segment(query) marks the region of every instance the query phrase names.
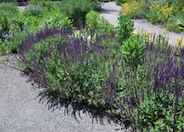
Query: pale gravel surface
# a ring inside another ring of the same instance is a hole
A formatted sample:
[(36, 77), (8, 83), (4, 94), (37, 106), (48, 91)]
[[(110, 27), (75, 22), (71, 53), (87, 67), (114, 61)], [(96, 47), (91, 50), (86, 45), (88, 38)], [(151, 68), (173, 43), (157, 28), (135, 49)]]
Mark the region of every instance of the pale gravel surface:
[[(102, 10), (101, 15), (105, 17), (110, 23), (116, 26), (118, 25), (117, 18), (120, 16), (121, 12), (120, 14), (121, 9), (119, 5), (118, 7), (115, 2), (107, 2), (102, 5)], [(156, 34), (157, 37), (158, 35), (163, 33), (164, 29), (162, 26), (158, 25), (153, 25), (148, 22), (144, 19), (140, 19), (138, 20), (132, 20), (134, 21), (134, 25), (135, 31), (140, 33), (140, 32), (142, 29), (146, 31), (147, 32), (152, 32)], [(178, 34), (173, 32), (167, 31), (166, 32), (166, 36), (170, 37), (169, 38), (169, 43), (174, 45), (176, 40), (177, 39), (181, 39), (184, 35), (184, 33), (182, 33)], [(183, 44), (184, 42), (184, 38), (183, 39)]]

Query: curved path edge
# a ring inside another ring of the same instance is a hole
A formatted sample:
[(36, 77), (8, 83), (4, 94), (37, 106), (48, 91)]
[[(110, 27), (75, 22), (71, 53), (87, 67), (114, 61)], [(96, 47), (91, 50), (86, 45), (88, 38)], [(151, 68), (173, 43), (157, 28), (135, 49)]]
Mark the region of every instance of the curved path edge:
[[(109, 23), (113, 24), (115, 26), (119, 25), (118, 24), (117, 19), (120, 15), (121, 7), (116, 5), (116, 3), (114, 2), (106, 2), (108, 3), (103, 3), (102, 6), (102, 11), (99, 13), (103, 16), (109, 21)], [(134, 21), (134, 25), (135, 31), (139, 33), (140, 33), (142, 29), (143, 30), (147, 32), (151, 32), (156, 34), (156, 36), (157, 36), (163, 33), (165, 29), (165, 28), (159, 25), (153, 25), (146, 20), (144, 19), (135, 19), (137, 20), (132, 20)], [(181, 39), (183, 36), (183, 44), (184, 42), (184, 32), (180, 33), (180, 34), (169, 31), (166, 31), (166, 37), (169, 37), (169, 44), (170, 44), (174, 45), (176, 40), (179, 39)]]
[(90, 112), (89, 110), (84, 108), (84, 106), (79, 106), (76, 104), (68, 105), (64, 103), (62, 104), (57, 102), (57, 99), (53, 98), (54, 96), (49, 94), (43, 89), (39, 89), (29, 81), (28, 77), (20, 71), (10, 67), (17, 67), (17, 63), (14, 55), (12, 55), (4, 58), (0, 57), (0, 132), (117, 132), (121, 131), (125, 132), (129, 129), (123, 129), (123, 125), (116, 124), (104, 114), (100, 114), (94, 115), (96, 114)]

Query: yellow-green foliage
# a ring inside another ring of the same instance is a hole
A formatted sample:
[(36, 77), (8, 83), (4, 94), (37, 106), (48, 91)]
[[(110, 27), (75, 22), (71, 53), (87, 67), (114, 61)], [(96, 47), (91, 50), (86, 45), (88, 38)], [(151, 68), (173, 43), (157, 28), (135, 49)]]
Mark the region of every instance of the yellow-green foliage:
[(89, 30), (91, 30), (96, 31), (94, 32), (98, 34), (101, 33), (112, 33), (114, 30), (114, 26), (111, 24), (102, 16), (97, 12), (93, 11), (91, 11), (87, 14), (86, 15), (86, 24)]
[[(158, 4), (151, 5), (149, 8), (149, 11), (147, 15), (148, 19), (151, 19), (149, 20), (153, 23), (158, 23), (156, 22), (163, 24), (167, 22), (168, 18), (172, 16), (173, 10), (173, 6), (169, 6), (169, 4), (163, 5), (158, 3)], [(156, 20), (153, 20), (154, 19)]]
[(144, 3), (145, 2), (132, 1), (128, 1), (124, 3), (121, 5), (121, 8), (123, 15), (130, 16), (132, 18), (141, 18), (142, 16), (142, 11)]
[(160, 9), (158, 13), (158, 18), (161, 23), (165, 23), (169, 17), (172, 17), (173, 7), (174, 6), (170, 6), (167, 4), (162, 7)]

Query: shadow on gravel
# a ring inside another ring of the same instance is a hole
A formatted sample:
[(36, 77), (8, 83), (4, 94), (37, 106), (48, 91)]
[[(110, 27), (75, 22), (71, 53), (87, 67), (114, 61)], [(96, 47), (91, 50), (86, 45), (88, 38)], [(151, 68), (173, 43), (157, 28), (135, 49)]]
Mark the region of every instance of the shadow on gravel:
[(102, 8), (98, 11), (102, 14), (112, 14), (112, 12), (118, 12), (119, 14), (119, 10), (106, 9)]
[(117, 117), (115, 118), (111, 116), (108, 115), (105, 109), (106, 108), (99, 108), (97, 109), (96, 107), (87, 105), (84, 103), (71, 102), (66, 100), (64, 101), (59, 101), (55, 92), (50, 92), (46, 90), (42, 90), (38, 95), (39, 96), (35, 97), (39, 99), (39, 103), (44, 104), (48, 107), (49, 110), (55, 111), (56, 109), (65, 108), (64, 113), (64, 114), (71, 115), (75, 118), (76, 121), (80, 124), (79, 120), (78, 119), (79, 117), (82, 121), (82, 118), (80, 114), (81, 112), (91, 117), (92, 121), (93, 124), (96, 120), (96, 122), (102, 124), (100, 125), (104, 125), (105, 120), (107, 123), (107, 120), (110, 125), (113, 120), (114, 123), (122, 125), (123, 128), (117, 130), (120, 130), (125, 128), (129, 128), (129, 124), (131, 124), (127, 121), (124, 121), (124, 120)]
[(119, 129), (116, 130), (129, 129), (130, 125), (130, 122), (119, 117), (115, 117), (110, 115), (106, 112), (107, 110), (107, 108), (97, 108), (94, 106), (90, 106), (85, 103), (82, 103), (72, 102), (68, 100), (63, 100), (61, 101), (58, 97), (58, 95), (54, 92), (49, 91), (40, 87), (34, 82), (29, 78), (29, 74), (30, 70), (29, 69), (25, 69), (21, 71), (21, 76), (26, 77), (28, 77), (27, 81), (25, 82), (30, 83), (31, 83), (34, 89), (42, 89), (38, 91), (38, 95), (34, 98), (39, 100), (39, 103), (44, 104), (47, 108), (48, 106), (48, 110), (53, 110), (51, 111), (59, 110), (64, 108), (64, 114), (71, 115), (75, 118), (76, 121), (80, 124), (79, 120), (77, 119), (81, 119), (82, 121), (81, 113), (82, 113), (91, 117), (92, 121), (92, 123), (96, 122), (104, 126), (107, 121), (110, 125), (113, 121), (115, 124), (119, 124), (123, 127)]

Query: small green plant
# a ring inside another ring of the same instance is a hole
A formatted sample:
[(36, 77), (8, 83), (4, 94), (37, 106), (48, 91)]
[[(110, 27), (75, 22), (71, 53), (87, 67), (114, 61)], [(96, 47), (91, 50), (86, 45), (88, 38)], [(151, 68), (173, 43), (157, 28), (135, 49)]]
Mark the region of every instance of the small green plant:
[(0, 20), (1, 21), (0, 26), (0, 31), (4, 33), (8, 33), (10, 31), (11, 27), (11, 21), (12, 20), (8, 19), (8, 16), (4, 14), (1, 13)]
[[(149, 128), (151, 132), (154, 131), (163, 131), (172, 132), (172, 128), (173, 126), (172, 122), (174, 122), (174, 113), (175, 97), (171, 94), (167, 94), (163, 92), (159, 92), (154, 95), (151, 96), (150, 99), (145, 99), (140, 105), (140, 112), (138, 126), (144, 130), (142, 131), (146, 131)], [(184, 118), (180, 115), (182, 115), (182, 110), (184, 105), (183, 100), (182, 98), (179, 98), (178, 106), (176, 116), (177, 123), (176, 124), (176, 129), (174, 130), (181, 131), (183, 127), (184, 129)]]
[(50, 13), (48, 13), (48, 17), (45, 18), (44, 22), (44, 26), (48, 28), (60, 28), (71, 29), (73, 26), (72, 21), (67, 17), (60, 13), (53, 11)]
[(13, 39), (9, 42), (9, 49), (11, 53), (17, 53), (20, 46), (26, 39), (28, 36), (28, 34), (25, 30), (20, 32), (19, 31), (15, 32), (14, 35)]
[(127, 1), (125, 0), (116, 0), (116, 4), (119, 5), (120, 5), (125, 2)]
[(130, 36), (134, 29), (134, 22), (129, 18), (131, 17), (125, 16), (120, 16), (118, 19), (118, 24), (117, 29), (119, 42), (120, 44), (124, 41), (122, 40), (125, 40), (130, 37)]
[(184, 16), (180, 15), (182, 14), (178, 14), (176, 15), (171, 18), (169, 18), (167, 23), (166, 26), (167, 29), (172, 31), (177, 32), (179, 33), (184, 31)]
[(30, 5), (29, 7), (25, 9), (23, 13), (24, 13), (24, 16), (29, 17), (29, 16), (42, 17), (44, 13), (44, 10), (42, 6), (40, 5)]
[(44, 11), (49, 13), (50, 12), (54, 11), (57, 12), (55, 11), (59, 12), (60, 8), (60, 3), (58, 3), (50, 1), (44, 1), (40, 3), (42, 4), (41, 5), (44, 9)]
[(85, 18), (86, 14), (92, 10), (93, 10), (93, 6), (90, 0), (64, 0), (61, 2), (62, 8), (61, 6), (61, 10), (64, 14), (65, 15), (71, 19), (73, 20), (74, 24), (75, 25), (79, 25), (84, 22), (85, 22)]
[(101, 3), (106, 1), (98, 0), (90, 0), (93, 6), (94, 11), (95, 10), (99, 10), (101, 7)]
[(16, 4), (12, 3), (4, 3), (0, 4), (0, 12), (1, 10), (0, 14), (1, 16), (1, 13), (5, 13), (9, 18), (10, 16), (10, 18), (19, 13), (18, 8), (17, 10)]
[(155, 6), (151, 6), (149, 9), (148, 13), (146, 15), (147, 20), (153, 24), (155, 24), (159, 22), (158, 15), (158, 13), (160, 9), (160, 5), (153, 5)]
[(8, 47), (5, 42), (3, 42), (0, 38), (0, 55), (4, 55), (7, 54), (8, 50)]
[(136, 36), (132, 36), (123, 42), (121, 47), (124, 58), (125, 63), (129, 65), (127, 66), (133, 67), (131, 68), (135, 69), (139, 66), (137, 65), (141, 65), (141, 61), (144, 54), (145, 43), (143, 41), (139, 35), (134, 35)]
[(114, 26), (109, 23), (102, 15), (101, 17), (99, 13), (94, 11), (90, 11), (86, 16), (86, 24), (88, 29), (93, 31), (98, 34), (111, 33), (114, 31)]
[(18, 11), (15, 5), (14, 4), (4, 3), (2, 4), (0, 4), (0, 32), (4, 34), (6, 34), (11, 30), (12, 26), (12, 17), (16, 17), (18, 15)]
[(147, 9), (146, 10), (146, 5), (144, 1), (139, 1), (141, 0), (137, 1), (133, 0), (134, 1), (128, 1), (122, 4), (121, 6), (122, 14), (126, 16), (128, 16), (132, 18), (143, 18), (145, 16), (145, 12)]
[(42, 23), (42, 19), (38, 19), (38, 18), (34, 16), (30, 16), (28, 17), (24, 17), (24, 27), (26, 31), (33, 34), (40, 30), (40, 27), (39, 27), (41, 23), (41, 27), (43, 24)]
[(6, 3), (15, 2), (15, 0), (0, 0), (0, 3)]

